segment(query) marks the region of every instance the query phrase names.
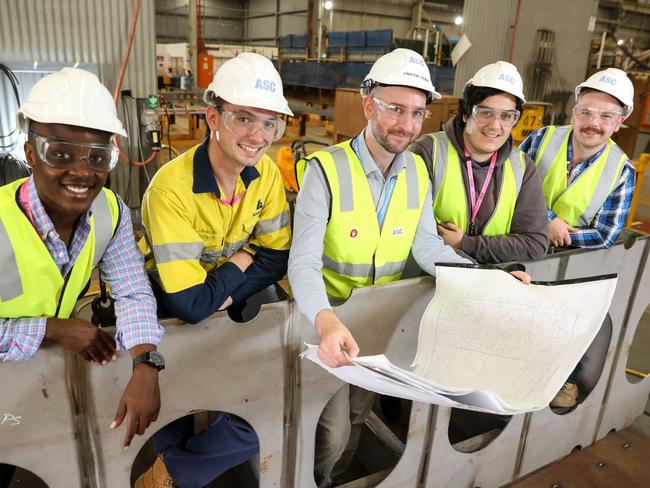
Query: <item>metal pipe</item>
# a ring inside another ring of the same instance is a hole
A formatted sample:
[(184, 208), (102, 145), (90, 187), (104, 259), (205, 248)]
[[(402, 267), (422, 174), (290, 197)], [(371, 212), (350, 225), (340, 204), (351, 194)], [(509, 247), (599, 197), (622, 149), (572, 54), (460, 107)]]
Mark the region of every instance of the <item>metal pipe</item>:
[(607, 34), (607, 31), (603, 31), (601, 39), (601, 43), (598, 55), (596, 67), (598, 69), (600, 69), (601, 65), (604, 48)]
[(508, 60), (510, 62), (512, 62), (513, 55), (515, 43), (515, 41), (518, 25), (520, 10), (521, 4), (521, 0), (517, 0), (516, 10), (512, 35), (511, 43)]

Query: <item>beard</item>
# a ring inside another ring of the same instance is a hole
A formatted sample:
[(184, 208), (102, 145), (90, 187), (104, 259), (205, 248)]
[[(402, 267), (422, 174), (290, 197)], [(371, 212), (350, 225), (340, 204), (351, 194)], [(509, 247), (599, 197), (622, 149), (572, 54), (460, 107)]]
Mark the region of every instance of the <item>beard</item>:
[[(374, 137), (379, 144), (389, 153), (396, 154), (403, 152), (416, 138), (418, 134), (400, 129), (384, 129), (379, 123), (375, 114), (373, 116), (371, 123), (371, 130)], [(406, 140), (400, 140), (398, 141), (389, 139), (391, 135), (399, 136), (407, 138)]]

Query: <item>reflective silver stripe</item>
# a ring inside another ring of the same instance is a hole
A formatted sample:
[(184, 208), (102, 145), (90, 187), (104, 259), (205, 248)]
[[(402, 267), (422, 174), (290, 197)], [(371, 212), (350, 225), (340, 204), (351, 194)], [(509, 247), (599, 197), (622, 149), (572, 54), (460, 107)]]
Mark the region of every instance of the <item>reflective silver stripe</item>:
[[(620, 159), (626, 155), (618, 145), (613, 145), (610, 149), (606, 162), (590, 201), (587, 208), (580, 217), (579, 221), (579, 225), (584, 226), (590, 225), (596, 214), (603, 204), (609, 195), (612, 187), (612, 183), (617, 177)], [(578, 179), (585, 174), (584, 172)]]
[(289, 211), (285, 211), (277, 216), (271, 219), (259, 220), (255, 226), (253, 233), (256, 236), (267, 234), (277, 231), (289, 225)]
[(239, 241), (231, 243), (224, 243), (223, 254), (227, 259), (240, 249), (250, 240), (246, 238)]
[(203, 250), (199, 258), (201, 262), (209, 263), (213, 264), (218, 262), (224, 251), (220, 250), (213, 251)]
[(388, 262), (381, 266), (377, 268), (376, 267), (375, 278), (376, 281), (383, 277), (388, 276), (392, 276), (402, 272), (406, 264), (406, 260), (396, 262)]
[(338, 178), (338, 184), (340, 195), (339, 207), (341, 212), (353, 211), (354, 209), (353, 187), (351, 173), (350, 163), (346, 151), (340, 147), (333, 146), (323, 150), (330, 153), (336, 167)]
[(203, 249), (203, 242), (189, 242), (187, 243), (170, 243), (153, 246), (153, 251), (156, 262), (157, 265), (182, 260), (194, 260), (199, 259)]
[(344, 262), (338, 262), (331, 259), (324, 254), (322, 258), (323, 267), (329, 270), (342, 275), (353, 277), (366, 278), (370, 278), (372, 274), (373, 265), (369, 264), (356, 264)]
[(559, 152), (561, 145), (571, 129), (571, 126), (557, 126), (542, 154), (538, 156), (536, 161), (542, 182), (548, 173), (558, 152)]
[(99, 194), (95, 199), (91, 207), (94, 223), (95, 242), (93, 260), (93, 267), (97, 265), (101, 259), (113, 235), (112, 217), (106, 193), (101, 190)]
[(13, 247), (3, 224), (0, 221), (0, 256), (3, 256), (0, 260), (0, 302), (10, 300), (17, 297), (23, 293), (22, 283)]
[(433, 143), (434, 142), (432, 151), (435, 151), (433, 173), (432, 197), (434, 204), (442, 184), (446, 168), (449, 144), (449, 140), (444, 132), (440, 132), (432, 135)]
[(516, 188), (517, 197), (521, 189), (525, 170), (525, 159), (522, 151), (513, 147), (509, 159), (512, 170), (514, 174)]
[(419, 209), (419, 198), (418, 177), (415, 159), (413, 153), (407, 151), (407, 152), (402, 153), (405, 160), (405, 174), (406, 180), (407, 202), (407, 209)]

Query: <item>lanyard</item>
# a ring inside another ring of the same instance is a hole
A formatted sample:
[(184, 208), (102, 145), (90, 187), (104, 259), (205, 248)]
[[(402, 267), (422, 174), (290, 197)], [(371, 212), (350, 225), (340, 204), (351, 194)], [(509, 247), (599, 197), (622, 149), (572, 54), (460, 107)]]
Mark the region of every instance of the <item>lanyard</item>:
[(473, 235), (475, 230), (475, 222), (478, 211), (480, 208), (482, 203), (495, 167), (497, 156), (497, 151), (494, 152), (491, 158), (487, 175), (484, 182), (478, 198), (476, 197), (476, 193), (472, 165), (472, 161), (469, 152), (465, 148), (464, 153), (466, 160), (466, 165), (470, 189), (471, 209), (471, 213), (469, 231), (469, 235)]
[(377, 219), (379, 224), (380, 230), (383, 224), (387, 211), (394, 189), (396, 182), (397, 176), (392, 176), (389, 180), (385, 195), (381, 206), (377, 215)]

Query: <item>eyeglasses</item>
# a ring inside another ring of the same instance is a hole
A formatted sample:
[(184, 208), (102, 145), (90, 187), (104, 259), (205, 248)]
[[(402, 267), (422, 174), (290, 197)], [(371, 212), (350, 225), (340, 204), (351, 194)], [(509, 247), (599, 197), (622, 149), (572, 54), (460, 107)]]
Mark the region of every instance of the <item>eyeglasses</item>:
[(107, 172), (112, 170), (117, 164), (119, 157), (119, 149), (113, 144), (79, 144), (66, 141), (51, 137), (45, 137), (35, 133), (29, 130), (29, 136), (34, 138), (38, 158), (53, 168), (66, 169), (74, 166), (84, 158), (92, 170), (96, 171)]
[(618, 111), (607, 111), (595, 108), (588, 107), (577, 105), (573, 108), (573, 112), (577, 119), (583, 122), (599, 119), (602, 124), (608, 126), (615, 125), (623, 115), (623, 113)]
[(244, 110), (234, 111), (229, 111), (222, 108), (217, 110), (222, 114), (225, 127), (236, 136), (242, 137), (252, 133), (256, 130), (259, 130), (265, 138), (271, 138), (273, 142), (279, 140), (283, 135), (286, 125), (286, 121), (279, 118), (260, 118)]
[(387, 103), (373, 96), (372, 99), (379, 109), (383, 111), (388, 117), (394, 120), (398, 120), (407, 113), (412, 121), (420, 123), (431, 116), (431, 112), (425, 109), (419, 109), (408, 112), (403, 106), (394, 104)]
[(520, 111), (516, 110), (501, 110), (479, 105), (472, 106), (471, 116), (474, 120), (482, 125), (490, 123), (496, 118), (503, 128), (511, 128), (516, 124), (520, 117)]

